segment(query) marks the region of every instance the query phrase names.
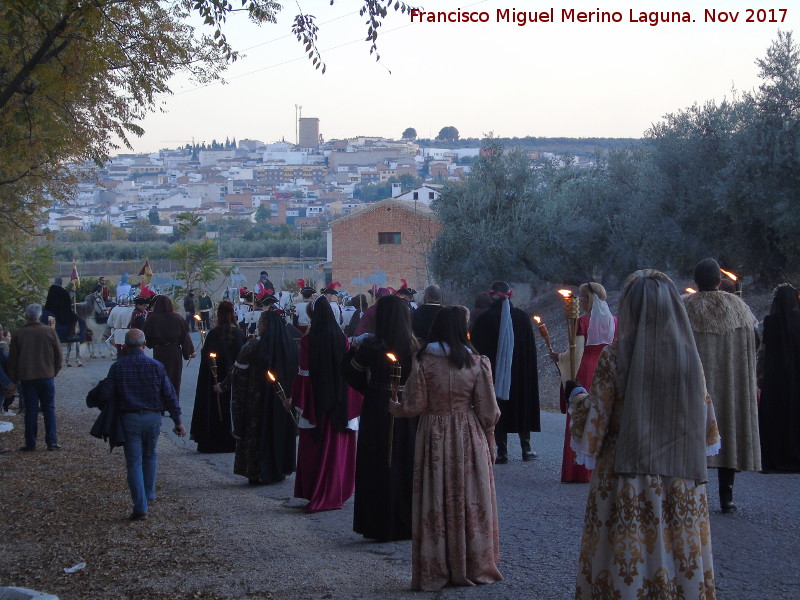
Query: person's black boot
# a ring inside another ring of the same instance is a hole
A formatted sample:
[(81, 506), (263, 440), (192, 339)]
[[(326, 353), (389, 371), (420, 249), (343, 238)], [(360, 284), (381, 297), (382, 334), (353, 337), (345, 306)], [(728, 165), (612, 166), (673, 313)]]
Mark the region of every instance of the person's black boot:
[(495, 464), (507, 464), (508, 462), (507, 439), (507, 435), (502, 434), (498, 435), (496, 433), (496, 439), (497, 453), (496, 457)]
[(530, 439), (530, 432), (526, 433), (519, 433), (520, 437), (522, 456), (522, 461), (529, 461), (534, 459), (538, 456), (536, 452), (531, 450)]
[(737, 508), (733, 501), (733, 489), (735, 474), (735, 470), (727, 468), (718, 468), (719, 493), (721, 510), (722, 513), (729, 513), (736, 512)]

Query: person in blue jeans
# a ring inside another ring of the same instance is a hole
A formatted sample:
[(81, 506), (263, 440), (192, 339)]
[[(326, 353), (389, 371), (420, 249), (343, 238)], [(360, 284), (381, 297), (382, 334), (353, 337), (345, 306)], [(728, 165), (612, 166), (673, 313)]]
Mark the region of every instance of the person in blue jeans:
[(148, 504), (156, 500), (155, 485), (157, 469), (157, 458), (156, 447), (161, 428), (162, 411), (168, 410), (175, 426), (174, 431), (182, 437), (187, 434), (181, 422), (181, 411), (178, 398), (162, 364), (144, 354), (145, 335), (141, 330), (133, 328), (126, 333), (125, 342), (127, 353), (116, 361), (109, 370), (107, 378), (109, 382), (104, 388), (105, 400), (109, 400), (112, 393), (116, 399), (125, 435), (124, 451), (127, 471), (127, 480), (133, 505), (130, 520), (145, 519), (148, 513)]
[(30, 304), (25, 308), (26, 324), (14, 331), (11, 339), (7, 364), (8, 369), (7, 373), (11, 381), (19, 381), (24, 400), (25, 410), (25, 444), (20, 451), (35, 451), (38, 438), (38, 416), (40, 408), (44, 418), (45, 440), (49, 451), (61, 450), (56, 432), (55, 391), (54, 378), (61, 369), (63, 360), (61, 345), (54, 329), (40, 322), (43, 307), (39, 304)]

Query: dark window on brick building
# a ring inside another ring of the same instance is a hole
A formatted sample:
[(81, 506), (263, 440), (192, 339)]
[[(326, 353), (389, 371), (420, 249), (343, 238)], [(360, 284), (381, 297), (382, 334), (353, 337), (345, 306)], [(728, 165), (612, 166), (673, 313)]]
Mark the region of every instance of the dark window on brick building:
[(401, 232), (378, 232), (378, 241), (379, 245), (397, 245), (401, 244)]

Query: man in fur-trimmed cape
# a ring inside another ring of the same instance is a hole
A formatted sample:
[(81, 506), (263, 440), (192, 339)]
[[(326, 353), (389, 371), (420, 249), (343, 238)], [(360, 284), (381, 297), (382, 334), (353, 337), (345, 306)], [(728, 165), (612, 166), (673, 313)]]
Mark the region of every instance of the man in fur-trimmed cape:
[(732, 500), (735, 471), (757, 471), (761, 469), (757, 404), (755, 327), (757, 321), (749, 307), (736, 295), (718, 290), (721, 278), (720, 267), (714, 259), (704, 259), (695, 267), (694, 280), (699, 289), (698, 293), (685, 297), (685, 303), (704, 370), (707, 389), (713, 402), (721, 438), (722, 448), (719, 454), (708, 458), (708, 466), (718, 470), (721, 512), (732, 512), (737, 509)]

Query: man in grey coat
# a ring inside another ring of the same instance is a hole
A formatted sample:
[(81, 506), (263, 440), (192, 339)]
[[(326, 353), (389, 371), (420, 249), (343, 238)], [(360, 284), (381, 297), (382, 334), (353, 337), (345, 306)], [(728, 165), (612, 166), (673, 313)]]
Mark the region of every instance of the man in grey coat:
[(30, 304), (25, 308), (26, 324), (13, 332), (9, 349), (8, 363), (8, 373), (11, 380), (20, 382), (25, 406), (25, 444), (20, 451), (32, 451), (36, 449), (38, 429), (38, 416), (40, 408), (44, 418), (45, 440), (49, 451), (61, 450), (57, 437), (55, 409), (54, 403), (55, 393), (54, 378), (62, 367), (62, 351), (58, 336), (53, 328), (41, 323), (42, 306), (38, 304)]
[(707, 390), (713, 403), (722, 444), (720, 453), (708, 458), (708, 467), (718, 469), (720, 506), (723, 514), (737, 511), (732, 497), (736, 471), (757, 471), (761, 469), (757, 402), (755, 330), (756, 320), (749, 307), (737, 295), (719, 291), (721, 272), (717, 261), (709, 258), (699, 262), (695, 268), (694, 279), (699, 291), (684, 298), (687, 311), (703, 367)]

